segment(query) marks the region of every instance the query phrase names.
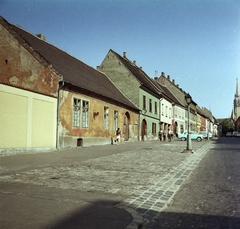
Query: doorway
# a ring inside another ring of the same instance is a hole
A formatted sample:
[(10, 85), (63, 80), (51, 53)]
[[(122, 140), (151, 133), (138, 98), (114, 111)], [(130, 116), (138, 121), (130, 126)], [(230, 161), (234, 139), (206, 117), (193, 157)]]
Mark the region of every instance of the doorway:
[(142, 120), (141, 129), (141, 137), (142, 141), (144, 141), (147, 135), (147, 123), (145, 119)]
[(128, 112), (126, 112), (124, 118), (123, 135), (124, 133), (124, 141), (128, 141), (129, 139), (129, 130), (130, 116)]

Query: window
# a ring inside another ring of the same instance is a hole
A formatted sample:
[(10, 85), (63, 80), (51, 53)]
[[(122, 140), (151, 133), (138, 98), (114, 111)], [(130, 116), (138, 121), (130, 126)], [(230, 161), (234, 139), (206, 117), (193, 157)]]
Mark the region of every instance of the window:
[(166, 106), (165, 113), (166, 118), (168, 115), (168, 106)]
[(164, 104), (162, 104), (162, 116), (164, 116)]
[(155, 135), (156, 135), (156, 123), (152, 123), (152, 134)]
[(152, 112), (152, 99), (149, 99), (149, 112)]
[(108, 116), (109, 112), (109, 108), (108, 107), (104, 107), (104, 130), (108, 130), (109, 126), (108, 128), (109, 124), (108, 126), (109, 117)]
[(73, 98), (73, 127), (77, 127), (80, 128), (80, 127), (84, 128), (88, 128), (89, 112), (89, 102), (87, 101), (76, 98)]
[(171, 118), (171, 108), (169, 108), (169, 118)]
[(118, 127), (118, 111), (116, 110), (114, 110), (114, 126), (113, 124), (114, 131), (116, 131)]
[(143, 95), (143, 109), (146, 110), (146, 97), (147, 96)]
[(73, 100), (73, 127), (80, 127), (80, 114), (81, 104), (81, 100), (76, 98), (75, 98)]
[(159, 113), (157, 111), (157, 102), (155, 100), (155, 112), (154, 110), (155, 114)]
[(83, 99), (82, 104), (82, 127), (84, 128), (88, 128), (88, 124), (89, 112), (88, 113), (89, 107), (89, 103), (88, 101), (84, 101)]

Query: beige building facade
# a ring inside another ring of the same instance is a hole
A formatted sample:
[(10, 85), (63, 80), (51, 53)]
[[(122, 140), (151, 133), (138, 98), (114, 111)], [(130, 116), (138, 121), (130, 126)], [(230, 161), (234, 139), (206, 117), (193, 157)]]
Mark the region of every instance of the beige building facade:
[(56, 148), (56, 122), (57, 100), (56, 98), (46, 96), (9, 86), (0, 84), (0, 108), (1, 112), (0, 125), (0, 148)]

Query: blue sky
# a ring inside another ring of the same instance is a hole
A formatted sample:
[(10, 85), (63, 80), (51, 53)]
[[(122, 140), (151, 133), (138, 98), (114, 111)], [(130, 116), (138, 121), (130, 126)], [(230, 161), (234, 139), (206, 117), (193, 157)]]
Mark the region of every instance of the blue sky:
[(197, 104), (211, 110), (216, 118), (230, 117), (233, 106), (233, 101), (236, 90), (236, 79), (240, 77), (240, 0), (234, 0), (67, 0), (0, 0), (0, 15), (10, 22), (17, 24), (26, 30), (34, 34), (41, 33), (45, 35), (48, 42), (58, 47), (93, 67), (99, 66), (110, 48), (122, 55), (125, 51), (129, 60), (136, 60), (138, 66), (142, 66), (144, 71), (151, 77), (158, 76), (163, 72), (171, 77), (185, 91), (190, 93)]

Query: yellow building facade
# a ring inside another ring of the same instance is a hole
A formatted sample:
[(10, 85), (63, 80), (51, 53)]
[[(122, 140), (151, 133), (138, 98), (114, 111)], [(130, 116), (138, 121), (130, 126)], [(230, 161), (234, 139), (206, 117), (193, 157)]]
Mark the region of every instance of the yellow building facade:
[(35, 93), (24, 90), (1, 84), (0, 85), (0, 112), (1, 110), (0, 119), (0, 148), (36, 148), (40, 147), (49, 148), (56, 148), (56, 122), (57, 100), (56, 98), (50, 97)]
[(61, 90), (60, 114), (59, 131), (59, 144), (60, 148), (97, 145), (114, 144), (115, 133), (117, 128), (121, 128), (121, 141), (134, 141), (138, 140), (139, 125), (138, 124), (138, 114), (136, 111), (132, 111), (128, 108), (124, 108), (124, 106), (120, 106), (110, 101), (100, 99), (80, 93)]

